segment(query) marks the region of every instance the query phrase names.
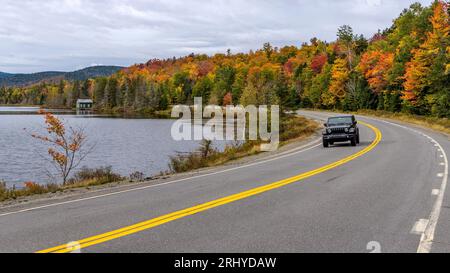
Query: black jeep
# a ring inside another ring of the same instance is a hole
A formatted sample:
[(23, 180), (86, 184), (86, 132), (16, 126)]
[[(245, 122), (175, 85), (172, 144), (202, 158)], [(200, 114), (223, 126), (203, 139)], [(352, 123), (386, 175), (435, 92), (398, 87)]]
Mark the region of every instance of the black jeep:
[(329, 118), (327, 123), (323, 125), (326, 127), (323, 133), (323, 145), (326, 149), (330, 144), (332, 145), (337, 142), (345, 142), (350, 141), (352, 146), (355, 146), (360, 143), (359, 130), (355, 116), (343, 116), (333, 117)]

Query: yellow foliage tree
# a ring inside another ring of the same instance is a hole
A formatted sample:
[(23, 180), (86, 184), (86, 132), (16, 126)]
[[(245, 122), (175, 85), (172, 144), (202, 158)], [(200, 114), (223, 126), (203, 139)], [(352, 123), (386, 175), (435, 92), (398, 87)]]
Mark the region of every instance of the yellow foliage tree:
[(332, 76), (329, 91), (331, 95), (338, 99), (342, 99), (345, 98), (346, 94), (346, 85), (348, 81), (350, 76), (350, 72), (348, 68), (347, 61), (344, 59), (338, 58), (340, 59), (336, 59), (333, 65), (332, 70)]

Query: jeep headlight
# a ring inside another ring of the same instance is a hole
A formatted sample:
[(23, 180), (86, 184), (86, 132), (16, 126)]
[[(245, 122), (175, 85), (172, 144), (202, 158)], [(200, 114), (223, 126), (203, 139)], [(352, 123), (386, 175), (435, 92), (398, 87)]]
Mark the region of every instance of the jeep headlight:
[(345, 133), (348, 133), (349, 131), (349, 129), (347, 128), (345, 128)]
[(356, 131), (356, 129), (354, 128), (350, 128), (349, 131), (351, 133), (355, 133)]
[(332, 132), (332, 130), (330, 129), (328, 129), (326, 130), (327, 134), (331, 134)]

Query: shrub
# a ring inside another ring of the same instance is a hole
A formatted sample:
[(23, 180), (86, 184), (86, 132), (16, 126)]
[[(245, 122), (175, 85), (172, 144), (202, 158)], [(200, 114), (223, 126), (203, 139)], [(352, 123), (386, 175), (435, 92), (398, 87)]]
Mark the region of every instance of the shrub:
[(141, 172), (135, 172), (131, 174), (130, 175), (130, 179), (133, 183), (135, 181), (139, 182), (144, 181), (144, 174)]
[(14, 185), (11, 189), (7, 187), (5, 182), (0, 182), (0, 202), (11, 199), (15, 199), (19, 197), (29, 196), (39, 194), (43, 194), (51, 192), (53, 193), (62, 190), (58, 184), (53, 184), (41, 185), (34, 182), (25, 182), (23, 188), (17, 189)]
[(45, 186), (40, 185), (34, 182), (25, 182), (25, 187), (23, 190), (26, 195), (37, 194), (42, 194), (48, 192), (47, 187)]
[(110, 167), (105, 167), (94, 169), (84, 167), (63, 185), (52, 183), (44, 185), (29, 181), (24, 183), (24, 187), (17, 189), (13, 186), (12, 188), (8, 188), (5, 182), (0, 181), (0, 202), (3, 201), (20, 197), (56, 192), (71, 188), (76, 188), (86, 186), (102, 185), (104, 184), (116, 182), (123, 180), (124, 178), (118, 174), (114, 173)]
[(79, 171), (75, 174), (73, 178), (68, 180), (67, 185), (73, 186), (79, 184), (99, 185), (116, 182), (120, 181), (124, 179), (121, 175), (114, 173), (111, 166), (106, 167), (102, 167), (94, 169), (88, 168), (89, 167), (84, 167)]
[(9, 195), (10, 195), (9, 193), (10, 191), (7, 187), (5, 182), (1, 181), (0, 182), (0, 201), (5, 201), (3, 200), (9, 199)]

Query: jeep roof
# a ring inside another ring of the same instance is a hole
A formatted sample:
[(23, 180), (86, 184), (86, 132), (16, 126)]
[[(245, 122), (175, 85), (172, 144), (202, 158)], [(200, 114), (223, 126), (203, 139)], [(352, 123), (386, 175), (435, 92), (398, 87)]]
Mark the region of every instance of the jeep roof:
[(334, 122), (331, 124), (336, 125), (346, 125), (350, 123), (350, 124), (354, 122), (356, 120), (354, 116), (352, 115), (345, 115), (341, 116), (337, 116), (328, 118), (328, 122), (326, 123), (330, 123), (330, 121), (338, 120), (342, 120), (342, 122)]

